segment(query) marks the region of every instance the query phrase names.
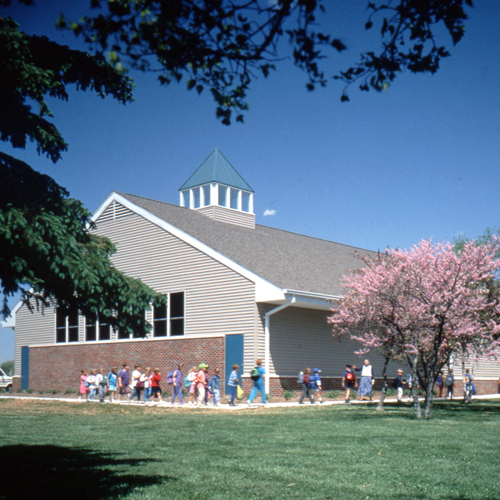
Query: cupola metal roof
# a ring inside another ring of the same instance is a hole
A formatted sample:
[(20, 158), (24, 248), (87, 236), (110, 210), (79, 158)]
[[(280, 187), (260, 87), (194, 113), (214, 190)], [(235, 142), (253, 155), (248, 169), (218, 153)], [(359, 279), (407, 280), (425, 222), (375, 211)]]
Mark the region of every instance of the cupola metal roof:
[(253, 193), (255, 192), (218, 149), (215, 149), (189, 178), (178, 190), (181, 191), (193, 188), (214, 182), (249, 192)]

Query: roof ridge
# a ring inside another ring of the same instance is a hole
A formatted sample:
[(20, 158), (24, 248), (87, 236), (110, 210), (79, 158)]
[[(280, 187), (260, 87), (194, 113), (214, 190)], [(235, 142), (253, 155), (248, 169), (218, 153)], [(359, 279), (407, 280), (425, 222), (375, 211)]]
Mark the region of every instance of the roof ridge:
[[(312, 239), (325, 242), (343, 246), (343, 247), (355, 249), (363, 251), (374, 252), (374, 251), (368, 249), (342, 243), (318, 237), (287, 230), (264, 225), (262, 224), (255, 224), (256, 228), (259, 227), (272, 230)], [(135, 197), (175, 207), (180, 209), (189, 210), (200, 215), (204, 215), (194, 210), (171, 203), (129, 193), (122, 193), (115, 190), (115, 193), (122, 195)], [(245, 227), (241, 226), (234, 226), (245, 230), (254, 231), (255, 229)], [(222, 224), (228, 224), (220, 221), (214, 221), (211, 219), (214, 222), (219, 222)]]

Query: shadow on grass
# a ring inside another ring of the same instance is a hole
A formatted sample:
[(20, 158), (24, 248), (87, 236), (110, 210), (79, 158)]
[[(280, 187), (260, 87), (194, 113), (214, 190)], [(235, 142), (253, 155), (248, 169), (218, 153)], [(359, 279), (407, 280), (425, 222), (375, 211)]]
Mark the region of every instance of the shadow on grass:
[(113, 499), (129, 493), (136, 488), (149, 486), (177, 479), (173, 477), (148, 476), (133, 474), (121, 474), (120, 469), (141, 465), (151, 460), (121, 459), (112, 454), (96, 453), (88, 450), (48, 445), (11, 445), (0, 447), (0, 469), (3, 479), (0, 491), (0, 500), (52, 500), (64, 498), (74, 500), (104, 500)]

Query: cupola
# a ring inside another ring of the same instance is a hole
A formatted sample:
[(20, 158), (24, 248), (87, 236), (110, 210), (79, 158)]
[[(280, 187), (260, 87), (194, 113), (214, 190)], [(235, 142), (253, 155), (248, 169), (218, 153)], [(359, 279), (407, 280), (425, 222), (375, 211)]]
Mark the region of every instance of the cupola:
[(218, 149), (215, 149), (180, 188), (180, 205), (198, 211), (215, 220), (251, 228), (255, 228), (255, 218), (253, 206), (253, 199), (254, 191)]

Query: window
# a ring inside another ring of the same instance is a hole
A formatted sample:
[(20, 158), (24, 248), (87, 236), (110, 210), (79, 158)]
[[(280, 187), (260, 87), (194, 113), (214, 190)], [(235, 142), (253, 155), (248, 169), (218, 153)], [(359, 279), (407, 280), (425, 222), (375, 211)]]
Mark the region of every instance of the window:
[(230, 192), (230, 198), (231, 196), (230, 203), (230, 208), (234, 209), (238, 209), (238, 201), (239, 191), (235, 189), (231, 189)]
[(86, 317), (85, 336), (85, 341), (89, 342), (90, 341), (96, 341), (97, 339), (97, 324), (96, 317), (92, 318), (90, 317)]
[(167, 304), (163, 305), (153, 307), (153, 337), (163, 337), (167, 336)]
[(86, 317), (85, 335), (85, 339), (87, 342), (100, 340), (98, 341), (110, 340), (111, 336), (111, 325), (107, 323), (106, 319), (100, 315), (98, 319), (95, 315), (91, 317)]
[(170, 336), (175, 336), (184, 335), (184, 292), (177, 293), (171, 293), (169, 302), (170, 314)]
[(204, 201), (204, 206), (207, 206), (211, 204), (210, 187), (210, 185), (206, 185), (202, 187), (203, 191)]
[(200, 188), (199, 187), (193, 189), (194, 204), (194, 208), (200, 208), (201, 204), (200, 192)]
[(185, 191), (181, 192), (182, 197), (182, 201), (181, 205), (185, 207), (190, 207), (190, 193), (188, 189), (187, 191)]
[(226, 207), (227, 205), (228, 188), (224, 186), (219, 185), (218, 187), (219, 191), (219, 196), (218, 205), (221, 206)]
[(246, 212), (250, 212), (250, 193), (243, 191), (242, 192), (242, 211)]
[(56, 343), (78, 342), (78, 308), (72, 308), (68, 309), (58, 306), (56, 308)]
[(168, 293), (168, 301), (166, 305), (157, 306), (153, 306), (153, 337), (181, 336), (184, 335), (184, 292)]

